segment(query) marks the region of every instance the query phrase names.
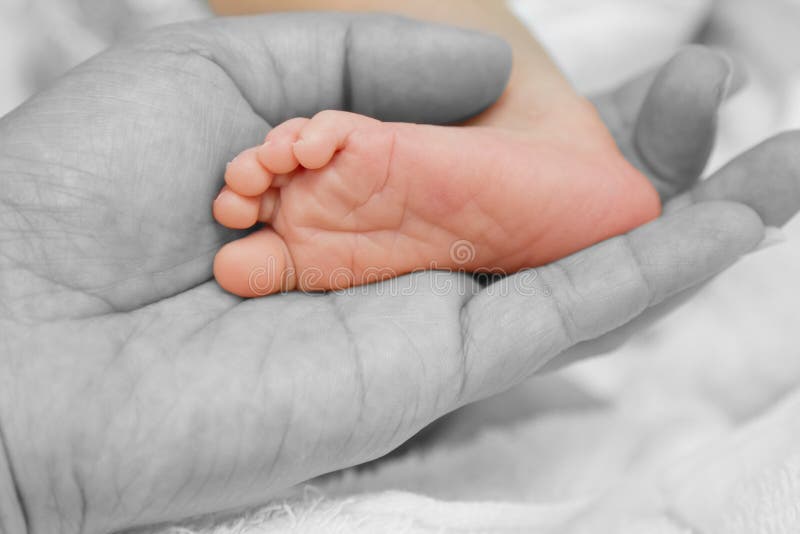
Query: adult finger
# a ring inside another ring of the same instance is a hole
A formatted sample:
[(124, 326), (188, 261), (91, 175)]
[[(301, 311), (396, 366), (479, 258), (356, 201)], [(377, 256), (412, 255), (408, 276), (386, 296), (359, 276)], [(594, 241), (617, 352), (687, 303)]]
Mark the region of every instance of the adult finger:
[(435, 123), (454, 122), (476, 114), (493, 103), (503, 91), (511, 69), (511, 50), (502, 39), (474, 31), (379, 14), (288, 13), (252, 17), (218, 18), (206, 22), (169, 27), (156, 32), (142, 46), (168, 46), (180, 51), (197, 52), (217, 64), (232, 78), (254, 110), (269, 123), (274, 124), (295, 116), (310, 116), (323, 109), (344, 109), (388, 120)]
[(729, 202), (704, 202), (667, 215), (626, 235), (611, 239), (552, 264), (530, 271), (519, 273), (485, 289), (467, 303), (463, 311), (465, 330), (465, 374), (462, 401), (469, 402), (497, 393), (528, 377), (565, 350), (581, 342), (599, 337), (627, 323), (649, 308), (705, 280), (729, 266), (742, 255), (756, 247), (763, 235), (764, 227), (757, 213), (745, 205)]
[(658, 73), (643, 103), (636, 125), (634, 143), (641, 161), (657, 176), (662, 196), (668, 197), (691, 186), (695, 179), (702, 173), (712, 149), (715, 137), (717, 111), (725, 96), (733, 73), (730, 61), (724, 55), (702, 47), (689, 47), (678, 54)]
[(800, 205), (800, 130), (780, 134), (758, 145), (724, 167), (707, 180), (702, 181), (685, 197), (676, 199), (675, 206), (688, 202), (694, 203), (722, 199), (744, 203), (753, 208), (768, 226), (781, 226), (795, 215)]
[(701, 175), (714, 144), (718, 109), (727, 94), (733, 75), (732, 63), (722, 54), (700, 46), (692, 46), (682, 50), (657, 72), (645, 74), (612, 92), (595, 99), (595, 103), (625, 156), (651, 179), (664, 200), (689, 187)]
[[(721, 201), (734, 201), (751, 207), (766, 225), (777, 226), (785, 224), (800, 209), (800, 131), (782, 133), (762, 143), (739, 156), (706, 180), (700, 182), (690, 191), (676, 197), (665, 206), (666, 215), (691, 207), (702, 209), (706, 202)], [(569, 362), (609, 352), (619, 347), (647, 326), (655, 322), (691, 297), (692, 291), (683, 294), (649, 310), (634, 320), (598, 338), (576, 345), (564, 353), (548, 367), (557, 367)]]

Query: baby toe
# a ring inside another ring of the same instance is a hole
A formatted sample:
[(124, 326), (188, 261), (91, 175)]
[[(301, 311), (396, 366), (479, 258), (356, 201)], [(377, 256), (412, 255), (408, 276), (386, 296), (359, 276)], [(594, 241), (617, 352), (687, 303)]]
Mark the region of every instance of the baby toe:
[(224, 226), (235, 229), (244, 229), (253, 226), (258, 220), (261, 202), (260, 197), (249, 197), (238, 194), (226, 186), (222, 190), (215, 200), (212, 209), (214, 218)]
[(304, 125), (293, 148), (296, 157), (301, 165), (308, 169), (318, 169), (328, 164), (336, 152), (344, 146), (347, 138), (356, 128), (380, 123), (374, 119), (366, 116), (353, 113), (334, 110), (326, 110), (317, 114)]
[(215, 257), (213, 270), (215, 278), (222, 288), (229, 292), (242, 297), (255, 297), (294, 289), (295, 284), (293, 272), (289, 263), (286, 246), (282, 238), (269, 228), (262, 228), (243, 238), (231, 242), (222, 247)]
[(225, 181), (232, 191), (244, 196), (256, 196), (265, 192), (269, 187), (272, 181), (273, 176), (259, 161), (257, 155), (258, 148), (251, 148), (241, 153), (232, 161), (228, 165), (225, 175)]
[(277, 189), (270, 189), (260, 197), (260, 204), (258, 216), (258, 220), (261, 222), (270, 222), (272, 219), (278, 207), (280, 195)]
[(258, 148), (258, 158), (262, 165), (271, 172), (275, 174), (285, 174), (293, 171), (300, 165), (292, 149), (293, 140), (291, 141), (281, 139), (279, 140), (270, 140)]
[(258, 147), (257, 154), (258, 159), (265, 168), (275, 174), (284, 174), (295, 170), (299, 164), (293, 152), (293, 145), (298, 138), (299, 133), (303, 127), (309, 120), (305, 118), (295, 118), (281, 124), (270, 131), (264, 144)]
[(304, 168), (311, 169), (319, 169), (328, 164), (332, 158), (337, 148), (337, 139), (335, 135), (330, 132), (323, 131), (319, 131), (306, 136), (294, 143), (293, 148), (294, 154), (298, 161)]

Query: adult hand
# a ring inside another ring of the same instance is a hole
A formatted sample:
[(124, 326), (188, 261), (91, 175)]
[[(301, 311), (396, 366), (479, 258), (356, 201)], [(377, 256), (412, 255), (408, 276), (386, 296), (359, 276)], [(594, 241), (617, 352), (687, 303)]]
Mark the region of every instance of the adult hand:
[[(758, 197), (741, 178), (771, 155), (767, 184), (774, 190), (793, 180), (787, 136), (744, 157), (715, 179), (716, 189), (696, 189), (697, 202), (634, 232), (547, 267), (508, 279), (549, 286), (550, 290), (499, 295), (472, 286), (463, 274), (423, 273), (341, 294), (311, 295), (291, 294), (246, 301), (225, 294), (209, 279), (212, 254), (231, 234), (212, 224), (209, 208), (228, 158), (260, 139), (270, 124), (326, 108), (345, 107), (386, 119), (437, 122), (463, 118), (488, 105), (500, 92), (509, 60), (502, 44), (476, 34), (382, 17), (286, 15), (170, 27), (93, 59), (0, 122), (0, 234), (3, 243), (0, 258), (0, 434), (5, 451), (0, 461), (0, 485), (0, 525), (9, 532), (101, 532), (256, 503), (297, 482), (382, 455), (444, 412), (511, 386), (573, 343), (610, 331), (646, 308), (714, 274), (757, 243), (764, 227), (755, 212), (741, 204), (705, 201), (724, 197), (752, 204), (767, 222), (796, 209), (797, 200)], [(655, 103), (684, 109), (668, 90)], [(637, 138), (654, 139), (651, 128), (645, 126)], [(665, 141), (656, 153), (668, 153), (675, 146)]]

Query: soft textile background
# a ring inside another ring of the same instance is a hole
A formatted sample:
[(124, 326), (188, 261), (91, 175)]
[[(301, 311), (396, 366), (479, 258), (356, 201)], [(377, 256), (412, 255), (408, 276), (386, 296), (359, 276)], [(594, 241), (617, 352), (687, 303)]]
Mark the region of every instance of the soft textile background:
[[(746, 259), (708, 285), (698, 296), (615, 354), (528, 383), (503, 396), (472, 406), (442, 422), (437, 441), (371, 468), (316, 482), (315, 489), (300, 488), (294, 497), (225, 521), (208, 520), (175, 532), (263, 533), (272, 532), (548, 532), (794, 534), (800, 517), (800, 356), (797, 339), (800, 259), (800, 225), (795, 221), (786, 232), (790, 240)], [(518, 14), (538, 34), (576, 85), (586, 92), (605, 88), (666, 58), (681, 44), (697, 39), (726, 49), (748, 69), (752, 84), (728, 104), (720, 117), (721, 137), (711, 167), (778, 130), (800, 125), (800, 0), (558, 0), (520, 0), (513, 3)], [(0, 0), (0, 115), (64, 70), (130, 31), (165, 22), (208, 16), (205, 6), (193, 0)]]

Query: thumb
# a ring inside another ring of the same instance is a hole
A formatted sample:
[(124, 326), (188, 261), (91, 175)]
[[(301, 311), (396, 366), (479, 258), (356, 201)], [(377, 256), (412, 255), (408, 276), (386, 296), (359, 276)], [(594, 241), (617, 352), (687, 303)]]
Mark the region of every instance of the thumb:
[(249, 17), (219, 18), (203, 22), (167, 27), (155, 33), (151, 40), (196, 52), (216, 63), (229, 75), (255, 111), (269, 123), (274, 124), (295, 116), (310, 116), (323, 109), (343, 109), (373, 116), (382, 120), (436, 123), (454, 122), (476, 114), (493, 103), (504, 90), (511, 68), (511, 52), (507, 44), (499, 38), (474, 31), (379, 14), (287, 13)]

